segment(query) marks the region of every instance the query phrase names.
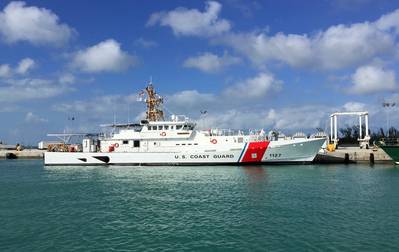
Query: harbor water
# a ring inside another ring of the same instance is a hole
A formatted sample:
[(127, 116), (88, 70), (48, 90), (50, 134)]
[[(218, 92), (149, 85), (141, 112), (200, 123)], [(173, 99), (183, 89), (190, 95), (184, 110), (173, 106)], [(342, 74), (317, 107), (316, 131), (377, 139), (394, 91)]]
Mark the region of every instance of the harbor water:
[(399, 169), (392, 165), (299, 165), (277, 166), (214, 166), (192, 167), (134, 167), (122, 166), (100, 167), (43, 167), (42, 160), (5, 160), (0, 162), (0, 251), (288, 251), (399, 251)]

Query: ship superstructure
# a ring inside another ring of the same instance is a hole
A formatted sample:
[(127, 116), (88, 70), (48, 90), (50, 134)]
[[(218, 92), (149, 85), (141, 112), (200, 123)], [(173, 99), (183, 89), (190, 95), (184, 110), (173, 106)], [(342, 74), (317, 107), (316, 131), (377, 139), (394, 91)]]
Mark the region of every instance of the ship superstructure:
[(311, 162), (326, 139), (314, 138), (280, 138), (270, 139), (262, 130), (251, 134), (245, 134), (241, 131), (223, 130), (219, 129), (197, 130), (196, 123), (184, 116), (172, 115), (169, 120), (165, 120), (165, 116), (162, 109), (163, 98), (156, 93), (151, 82), (140, 94), (146, 95), (145, 102), (147, 106), (146, 119), (136, 124), (113, 124), (104, 126), (112, 127), (115, 131), (109, 135), (101, 135), (85, 137), (80, 145), (70, 151), (49, 151), (44, 154), (44, 161), (46, 165), (107, 165), (111, 164), (126, 165), (185, 165), (259, 163), (272, 163)]

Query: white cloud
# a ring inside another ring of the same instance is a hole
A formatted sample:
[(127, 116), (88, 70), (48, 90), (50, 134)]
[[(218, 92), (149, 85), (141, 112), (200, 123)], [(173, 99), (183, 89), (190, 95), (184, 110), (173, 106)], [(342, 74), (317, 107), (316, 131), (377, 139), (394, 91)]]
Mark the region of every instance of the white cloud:
[(12, 75), (12, 71), (11, 67), (7, 64), (3, 64), (1, 65), (0, 66), (0, 78), (6, 78), (11, 76)]
[(319, 127), (323, 129), (327, 130), (327, 126), (328, 118), (329, 114), (333, 111), (333, 108), (324, 106), (317, 105), (302, 105), (302, 106), (274, 109), (269, 110), (266, 116), (266, 120), (272, 122), (272, 128), (282, 130), (304, 130), (315, 129)]
[(357, 102), (348, 102), (343, 105), (343, 110), (345, 111), (349, 111), (353, 112), (356, 111), (354, 112), (362, 111), (366, 110), (366, 104)]
[[(79, 100), (72, 102), (55, 104), (52, 108), (56, 111), (67, 112), (72, 112), (87, 113), (93, 115), (91, 116), (98, 115), (100, 118), (102, 113), (117, 112), (117, 110), (125, 111), (127, 109), (128, 103), (131, 103), (131, 99), (132, 95), (126, 95), (128, 96), (120, 95), (105, 95), (103, 96), (98, 96), (88, 100)], [(135, 108), (131, 108), (133, 113), (135, 110)], [(141, 106), (144, 110), (145, 105)]]
[(126, 52), (122, 51), (119, 43), (112, 39), (108, 39), (108, 40), (101, 42), (98, 44), (76, 53), (72, 62), (72, 66), (79, 69), (84, 72), (116, 72), (125, 70), (132, 66), (136, 63), (135, 57), (130, 55)]
[(153, 13), (150, 17), (147, 23), (147, 26), (155, 25), (159, 23), (162, 26), (169, 26), (173, 31), (175, 35), (198, 36), (202, 36), (207, 37), (221, 34), (230, 30), (231, 24), (226, 20), (218, 17), (222, 7), (220, 3), (213, 1), (207, 1), (204, 13), (196, 9), (188, 9), (181, 7), (168, 12), (163, 12)]
[(14, 102), (27, 101), (37, 99), (42, 99), (57, 96), (72, 90), (72, 88), (66, 86), (60, 85), (51, 80), (41, 79), (31, 79), (28, 78), (16, 80), (12, 79), (8, 80), (2, 85), (0, 85), (0, 102)]
[(393, 28), (398, 29), (399, 25), (399, 17), (398, 10), (387, 15), (383, 16), (378, 20), (374, 22), (355, 23), (350, 25), (345, 25), (341, 24), (330, 27), (324, 31), (320, 31), (313, 34), (290, 34), (278, 33), (274, 35), (270, 35), (264, 32), (231, 33), (215, 40), (213, 42), (225, 44), (230, 46), (247, 57), (256, 64), (260, 65), (272, 62), (281, 62), (293, 67), (306, 68), (339, 69), (359, 64), (374, 57), (393, 54), (397, 50), (395, 44), (396, 35), (392, 30)]
[(137, 47), (138, 46), (148, 49), (149, 48), (153, 48), (158, 46), (158, 43), (156, 41), (145, 39), (141, 37), (137, 39), (136, 39), (134, 43)]
[(59, 82), (62, 84), (73, 84), (76, 80), (74, 75), (69, 73), (68, 73), (61, 75), (59, 78)]
[[(242, 100), (241, 102), (229, 103), (231, 97), (227, 97), (222, 94), (202, 93), (197, 90), (186, 90), (177, 93), (165, 96), (165, 112), (172, 112), (178, 114), (185, 114), (197, 122), (198, 128), (207, 129), (211, 127), (237, 129), (258, 129), (263, 128), (267, 131), (273, 129), (277, 129), (289, 134), (299, 131), (303, 131), (309, 133), (313, 133), (320, 127), (329, 133), (329, 116), (332, 112), (339, 111), (368, 110), (370, 114), (370, 121), (375, 121), (373, 120), (382, 114), (380, 106), (371, 106), (357, 102), (348, 102), (341, 106), (328, 106), (320, 104), (310, 104), (298, 105), (290, 107), (284, 107), (272, 108), (267, 102), (263, 102), (261, 107), (259, 103), (255, 106), (245, 106), (249, 102)], [(136, 95), (129, 94), (125, 95), (111, 95), (95, 97), (89, 100), (81, 100), (65, 103), (58, 103), (52, 107), (55, 111), (59, 111), (85, 118), (78, 122), (93, 126), (93, 121), (98, 123), (111, 122), (115, 113), (117, 116), (117, 122), (126, 122), (128, 117), (126, 113), (130, 112), (131, 119), (137, 121), (145, 117), (145, 105), (140, 103), (133, 106), (132, 99)], [(348, 117), (339, 120), (339, 128), (346, 124), (351, 125), (357, 123), (357, 118)], [(206, 115), (201, 115), (200, 110), (207, 110)], [(129, 111), (127, 103), (131, 104)]]
[(268, 73), (259, 73), (256, 77), (245, 80), (234, 85), (224, 90), (224, 95), (229, 97), (250, 98), (261, 98), (267, 95), (281, 90), (282, 86), (282, 81), (276, 79), (272, 74)]
[(72, 29), (65, 24), (61, 24), (57, 15), (47, 9), (33, 6), (26, 6), (25, 2), (14, 1), (8, 4), (0, 14), (0, 35), (7, 43), (14, 43), (20, 41), (26, 41), (36, 45), (49, 44), (59, 46), (67, 42), (72, 36), (74, 32)]
[(384, 15), (379, 18), (376, 22), (377, 27), (382, 30), (389, 30), (393, 29), (396, 33), (397, 32), (399, 31), (399, 9), (396, 10), (390, 13)]
[(358, 68), (352, 76), (352, 81), (353, 85), (350, 90), (352, 93), (359, 94), (376, 93), (374, 92), (394, 90), (396, 87), (396, 76), (394, 71), (383, 68), (379, 66), (367, 65)]
[(28, 112), (25, 117), (25, 121), (31, 123), (43, 123), (48, 122), (48, 120), (37, 115), (32, 112)]
[(237, 129), (258, 129), (262, 128), (268, 131), (274, 129), (280, 130), (286, 133), (293, 133), (297, 131), (303, 131), (311, 133), (314, 133), (319, 127), (327, 131), (329, 126), (329, 115), (333, 110), (332, 108), (320, 105), (303, 105), (295, 107), (285, 107), (276, 109), (272, 108), (266, 109), (245, 109), (240, 107), (219, 109), (216, 111), (210, 111), (209, 114), (204, 117), (198, 118), (197, 122), (199, 127), (207, 129), (211, 127)]
[(213, 106), (217, 101), (217, 96), (213, 94), (209, 93), (201, 93), (196, 90), (184, 90), (171, 95), (165, 97), (166, 105), (172, 109), (177, 113), (187, 113), (194, 112), (199, 113), (199, 111), (204, 109), (207, 107)]
[[(115, 119), (117, 123), (121, 123), (132, 122), (137, 114), (145, 110), (145, 104), (132, 103), (132, 97), (138, 97), (134, 94), (128, 94), (126, 95), (110, 95), (98, 96), (84, 100), (77, 100), (69, 102), (63, 102), (57, 103), (52, 106), (52, 110), (76, 116), (79, 118), (78, 123), (79, 124), (92, 130), (98, 130), (97, 127), (99, 124), (112, 123)], [(142, 117), (136, 119), (144, 119)]]
[(31, 69), (35, 67), (35, 61), (33, 59), (29, 58), (24, 58), (19, 62), (18, 66), (15, 71), (19, 74), (25, 74), (31, 70)]
[(32, 69), (34, 68), (36, 64), (34, 60), (30, 58), (23, 58), (14, 69), (8, 64), (4, 64), (0, 65), (0, 78), (7, 78), (12, 77), (15, 73), (18, 74), (23, 75), (27, 73)]
[(185, 60), (183, 64), (184, 67), (191, 68), (195, 68), (207, 73), (215, 73), (220, 71), (229, 66), (233, 65), (238, 64), (241, 62), (240, 58), (232, 56), (231, 57), (228, 53), (224, 53), (223, 56), (219, 56), (212, 53), (206, 52), (196, 57), (191, 57)]
[(378, 29), (375, 23), (364, 22), (348, 26), (342, 25), (333, 26), (328, 29), (317, 37), (315, 41), (317, 49), (316, 53), (320, 53), (320, 59), (318, 60), (322, 65), (322, 67), (329, 69), (337, 69), (348, 66), (354, 65), (373, 58), (377, 55), (382, 55), (391, 52), (395, 50), (394, 36), (387, 31)]
[(251, 111), (245, 110), (238, 108), (231, 108), (229, 109), (219, 110), (215, 111), (211, 111), (205, 116), (201, 117), (196, 120), (197, 122), (198, 128), (203, 129), (213, 128), (236, 129), (251, 129), (268, 127), (272, 126), (271, 122), (266, 121), (266, 111)]
[(281, 61), (293, 66), (308, 65), (312, 56), (311, 44), (308, 37), (305, 35), (297, 35), (293, 34), (287, 35), (279, 33), (272, 37), (270, 37), (266, 34), (253, 32), (254, 33), (232, 33), (223, 37), (219, 41), (230, 46), (247, 57), (255, 63), (260, 64), (274, 60)]

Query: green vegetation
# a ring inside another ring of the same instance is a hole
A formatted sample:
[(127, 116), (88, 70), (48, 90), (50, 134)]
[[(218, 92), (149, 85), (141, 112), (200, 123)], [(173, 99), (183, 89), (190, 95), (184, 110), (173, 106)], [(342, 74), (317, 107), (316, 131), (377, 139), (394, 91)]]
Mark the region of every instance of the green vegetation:
[[(339, 130), (340, 134), (340, 138), (339, 143), (342, 144), (356, 144), (358, 143), (359, 133), (359, 126), (351, 126), (353, 127), (340, 128)], [(376, 132), (372, 132), (369, 130), (370, 139), (370, 143), (373, 143), (389, 136), (389, 138), (399, 138), (399, 132), (395, 127), (390, 127), (387, 135), (383, 128), (381, 128)], [(363, 135), (365, 131), (365, 127), (363, 125), (362, 129)]]

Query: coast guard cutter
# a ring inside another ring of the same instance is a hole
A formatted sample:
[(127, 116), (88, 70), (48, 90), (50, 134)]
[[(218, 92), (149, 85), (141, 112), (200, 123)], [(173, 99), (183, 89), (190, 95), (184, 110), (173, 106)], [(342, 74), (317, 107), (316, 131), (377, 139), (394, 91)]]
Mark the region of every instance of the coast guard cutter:
[(83, 138), (82, 144), (76, 145), (61, 145), (49, 146), (48, 150), (44, 155), (44, 165), (207, 165), (230, 164), (279, 163), (305, 163), (313, 160), (326, 139), (322, 138), (271, 138), (260, 132), (245, 135), (242, 131), (218, 130), (220, 129), (197, 130), (195, 122), (191, 121), (186, 117), (172, 115), (170, 120), (165, 120), (162, 108), (163, 98), (156, 93), (151, 83), (142, 91), (146, 96), (145, 102), (147, 106), (146, 119), (136, 124), (112, 124), (107, 126), (113, 127), (115, 131), (108, 135), (104, 134), (82, 134)]

